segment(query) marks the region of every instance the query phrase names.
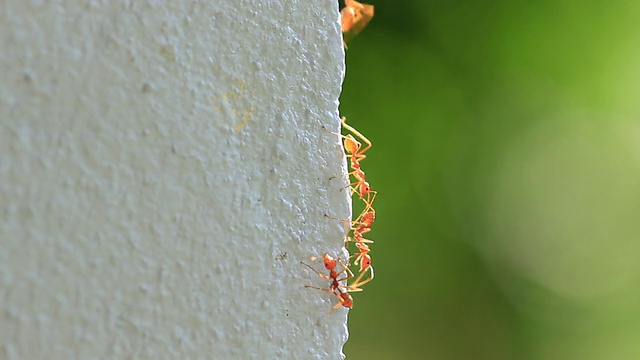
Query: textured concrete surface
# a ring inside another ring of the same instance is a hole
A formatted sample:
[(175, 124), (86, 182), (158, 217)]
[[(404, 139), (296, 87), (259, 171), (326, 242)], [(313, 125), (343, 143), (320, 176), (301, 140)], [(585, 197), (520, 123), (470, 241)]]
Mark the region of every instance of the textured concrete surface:
[(298, 263), (310, 256), (342, 251), (344, 225), (324, 217), (325, 212), (345, 219), (350, 213), (349, 192), (340, 190), (346, 183), (346, 168), (339, 138), (321, 128), (339, 131), (337, 101), (345, 69), (336, 1), (85, 1), (54, 2), (7, 0), (0, 5), (0, 285), (0, 359), (145, 358), (280, 359), (338, 359), (347, 336), (345, 308), (328, 313), (335, 300), (331, 294), (304, 288), (304, 283), (323, 287), (327, 283)]

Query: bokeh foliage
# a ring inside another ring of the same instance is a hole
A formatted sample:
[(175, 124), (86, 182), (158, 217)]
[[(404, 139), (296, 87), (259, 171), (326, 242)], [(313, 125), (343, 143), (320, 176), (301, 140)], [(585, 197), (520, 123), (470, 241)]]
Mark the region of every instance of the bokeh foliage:
[(341, 99), (341, 114), (375, 143), (362, 165), (373, 188), (380, 192), (375, 204), (378, 217), (370, 235), (376, 279), (355, 297), (355, 305), (349, 316), (350, 338), (344, 350), (348, 359), (640, 359), (640, 72), (640, 1), (593, 2), (574, 0), (551, 1), (371, 0), (377, 13), (367, 28), (350, 42), (347, 54), (347, 72)]

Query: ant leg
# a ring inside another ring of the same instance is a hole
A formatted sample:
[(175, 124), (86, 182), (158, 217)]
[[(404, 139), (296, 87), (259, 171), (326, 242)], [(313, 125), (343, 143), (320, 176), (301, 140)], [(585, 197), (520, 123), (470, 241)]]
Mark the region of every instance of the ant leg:
[(373, 190), (371, 190), (365, 202), (365, 207), (358, 218), (355, 220), (359, 220), (368, 210), (373, 210), (375, 211), (373, 207), (373, 204), (377, 195), (377, 191)]
[(358, 192), (358, 191), (355, 186), (362, 183), (360, 181), (356, 181), (356, 182), (351, 183), (341, 188), (340, 187), (340, 192), (341, 191), (347, 188), (351, 188), (352, 192), (352, 194)]
[(308, 285), (304, 285), (305, 288), (308, 288), (315, 289), (332, 293), (334, 292), (329, 288), (324, 288)]
[(327, 129), (326, 126), (322, 125), (322, 128), (327, 132), (334, 135), (341, 137), (343, 139), (347, 138), (347, 136), (339, 133), (333, 132)]
[(322, 125), (322, 129), (323, 129), (327, 132), (331, 134), (338, 135), (336, 136), (341, 136), (341, 137), (344, 135), (337, 133), (333, 132), (327, 129), (326, 126)]
[(344, 219), (340, 219), (336, 217), (333, 217), (325, 213), (324, 216), (331, 219), (341, 221), (339, 222), (343, 222), (347, 223), (352, 221), (347, 219), (346, 220)]
[(361, 272), (357, 278), (356, 278), (352, 284), (347, 286), (347, 290), (351, 292), (358, 292), (363, 291), (362, 286), (368, 283), (374, 279), (374, 271), (372, 266), (369, 266), (370, 272), (370, 277), (362, 282), (362, 279), (366, 273), (366, 271)]
[(334, 132), (333, 132), (329, 130), (323, 125), (322, 128), (327, 132), (334, 135), (338, 136), (342, 139), (345, 140), (349, 138), (347, 137), (349, 136)]
[[(303, 262), (300, 263), (310, 268), (313, 271), (323, 279), (329, 281), (333, 280), (332, 279), (332, 278), (326, 275), (321, 273), (317, 270), (315, 269), (311, 266)], [(305, 287), (307, 287), (306, 284)]]
[(361, 229), (357, 228), (355, 228), (351, 230), (355, 233), (354, 234), (353, 238), (349, 238), (346, 242), (354, 242), (358, 247), (358, 244), (361, 244), (361, 247), (365, 247), (367, 243), (368, 244), (373, 244), (374, 242), (373, 240), (367, 239), (363, 237), (363, 235), (371, 230), (367, 228)]
[[(354, 238), (348, 237), (347, 235), (347, 241), (344, 242), (350, 242), (358, 244), (372, 244), (375, 242), (372, 240), (366, 239), (362, 237), (361, 237), (357, 240)], [(349, 259), (357, 255), (357, 254), (349, 257)]]
[(343, 280), (348, 280), (354, 277), (355, 276), (354, 274), (348, 266), (348, 265), (344, 263), (339, 259), (338, 260), (342, 267), (343, 265), (343, 269), (340, 273), (344, 272), (345, 270), (348, 274), (348, 277), (344, 279), (340, 279)]
[[(354, 274), (348, 266), (348, 264), (345, 264), (339, 257), (335, 260), (344, 268), (330, 277), (329, 276), (329, 280), (337, 282), (346, 281), (356, 276)], [(338, 279), (339, 276), (346, 272), (347, 274), (345, 277)]]
[(355, 224), (361, 223), (363, 217), (370, 213), (375, 215), (375, 209), (373, 208), (373, 204), (377, 195), (377, 191), (373, 190), (370, 190), (367, 197), (368, 198), (364, 199), (365, 207), (360, 214), (353, 222)]
[[(360, 199), (365, 203), (365, 210), (368, 208), (373, 209), (373, 201), (374, 201), (377, 194), (377, 191), (373, 190), (371, 190), (368, 183), (365, 183), (367, 187), (367, 189), (366, 194), (364, 194), (360, 191), (356, 191), (359, 195)], [(371, 194), (373, 194), (373, 200), (372, 198), (371, 200), (372, 196)]]
[(354, 265), (358, 265), (359, 261), (363, 260), (362, 259), (366, 254), (361, 252), (359, 253), (357, 253), (351, 256), (350, 258), (354, 258), (355, 256), (355, 261), (353, 263)]
[(363, 277), (366, 272), (362, 272), (360, 276), (353, 282), (355, 283), (349, 286), (353, 288), (353, 290), (362, 291), (361, 287), (368, 283), (374, 279), (374, 273), (372, 265), (368, 268), (371, 270), (370, 273), (370, 277), (363, 281), (360, 281), (361, 277)]
[(336, 310), (342, 306), (344, 306), (345, 302), (344, 298), (333, 290), (334, 289), (328, 288), (323, 288), (307, 285), (305, 285), (305, 288), (309, 288), (319, 290), (324, 292), (328, 292), (332, 294), (338, 298), (339, 302), (331, 308), (333, 309), (328, 313), (331, 313), (331, 311)]
[(372, 244), (374, 243), (374, 241), (369, 239), (362, 238), (356, 241), (352, 240), (352, 241), (357, 243)]

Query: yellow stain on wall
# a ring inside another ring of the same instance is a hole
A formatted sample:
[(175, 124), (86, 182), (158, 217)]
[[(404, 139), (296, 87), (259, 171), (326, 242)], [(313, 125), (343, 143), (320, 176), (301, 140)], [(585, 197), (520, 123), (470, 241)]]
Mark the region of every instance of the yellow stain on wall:
[(161, 56), (167, 61), (175, 61), (176, 55), (174, 50), (172, 46), (170, 45), (161, 45), (159, 51)]
[[(255, 110), (253, 106), (250, 106), (248, 111), (246, 111), (246, 101), (243, 101), (245, 90), (247, 85), (246, 80), (238, 80), (233, 83), (234, 88), (221, 94), (212, 95), (212, 100), (216, 103), (214, 106), (214, 111), (220, 113), (229, 108), (231, 124), (234, 124), (234, 130), (239, 131), (247, 126), (252, 117)], [(220, 123), (219, 118), (216, 122)]]

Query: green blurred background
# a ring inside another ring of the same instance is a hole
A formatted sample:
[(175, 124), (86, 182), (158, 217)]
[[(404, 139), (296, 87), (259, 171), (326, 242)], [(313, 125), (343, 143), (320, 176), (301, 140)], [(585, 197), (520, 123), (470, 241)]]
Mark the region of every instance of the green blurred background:
[(447, 1), (376, 0), (375, 18), (349, 45), (340, 113), (375, 143), (362, 165), (373, 188), (380, 192), (376, 201), (377, 220), (370, 234), (376, 279), (355, 296), (355, 305), (349, 316), (350, 337), (343, 352), (351, 359), (640, 359), (640, 44), (640, 1)]

